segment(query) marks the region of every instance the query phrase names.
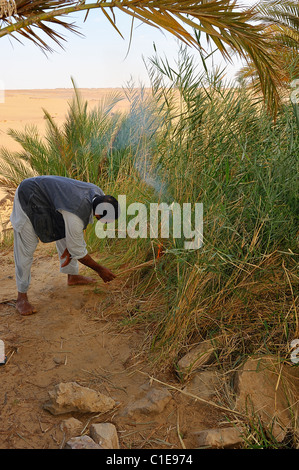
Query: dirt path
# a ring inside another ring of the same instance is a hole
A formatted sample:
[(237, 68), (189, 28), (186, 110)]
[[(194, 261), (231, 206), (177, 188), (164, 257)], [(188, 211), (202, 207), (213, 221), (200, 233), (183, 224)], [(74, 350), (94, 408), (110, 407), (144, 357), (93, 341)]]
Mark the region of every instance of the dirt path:
[[(82, 420), (82, 433), (86, 432), (90, 423), (111, 422), (117, 427), (121, 448), (143, 448), (166, 449), (195, 448), (192, 432), (215, 426), (225, 417), (218, 410), (195, 401), (171, 388), (172, 400), (160, 414), (131, 418), (120, 416), (128, 404), (142, 396), (150, 386), (160, 386), (157, 382), (149, 380), (151, 375), (168, 384), (178, 388), (183, 387), (173, 373), (159, 373), (153, 371), (144, 346), (148, 333), (142, 326), (126, 327), (122, 321), (126, 320), (132, 307), (136, 302), (126, 278), (117, 279), (107, 286), (100, 279), (95, 286), (67, 287), (66, 276), (59, 273), (59, 261), (54, 244), (39, 244), (32, 267), (32, 280), (29, 292), (29, 298), (39, 312), (29, 317), (21, 317), (15, 309), (16, 289), (12, 247), (0, 246), (0, 339), (4, 341), (8, 359), (6, 364), (0, 367), (0, 449), (20, 449), (24, 448), (55, 449), (63, 447), (67, 437), (61, 429), (62, 420), (72, 417)], [(58, 383), (71, 381), (92, 388), (112, 397), (119, 404), (113, 411), (102, 415), (76, 413), (54, 416), (42, 408), (48, 397), (48, 392)], [(84, 274), (91, 273), (86, 270), (80, 270)]]

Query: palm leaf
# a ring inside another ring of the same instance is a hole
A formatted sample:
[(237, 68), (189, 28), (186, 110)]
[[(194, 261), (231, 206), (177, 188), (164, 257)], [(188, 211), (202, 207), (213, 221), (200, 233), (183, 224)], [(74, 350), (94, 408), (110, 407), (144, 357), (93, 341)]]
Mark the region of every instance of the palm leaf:
[(0, 151), (0, 186), (4, 187), (8, 191), (16, 189), (23, 179), (38, 175), (27, 162), (24, 158), (23, 152), (11, 152), (6, 149), (2, 147)]
[[(273, 80), (274, 78), (276, 88), (283, 98), (290, 82), (299, 75), (299, 62), (298, 58), (299, 42), (299, 2), (292, 0), (262, 0), (256, 6), (257, 17), (265, 26), (264, 32), (267, 36), (272, 38), (273, 49), (272, 53), (274, 69)], [(261, 91), (261, 83), (257, 71), (256, 65), (248, 55), (247, 60), (247, 65), (240, 70), (239, 77), (249, 79), (258, 93)]]
[[(24, 38), (30, 40), (44, 51), (53, 52), (53, 50), (46, 40), (42, 38), (42, 32), (62, 48), (62, 43), (65, 39), (62, 34), (59, 34), (54, 27), (61, 27), (76, 34), (80, 34), (77, 28), (74, 24), (66, 22), (56, 17), (56, 15), (48, 20), (51, 26), (47, 25), (44, 21), (25, 21), (28, 20), (32, 20), (39, 15), (55, 11), (66, 6), (70, 7), (72, 4), (74, 7), (77, 2), (73, 1), (45, 0), (45, 1), (15, 0), (16, 6), (16, 12), (11, 19), (11, 17), (2, 17), (0, 20), (0, 38), (2, 33), (6, 34), (7, 28), (11, 28), (16, 31)], [(9, 33), (11, 37), (17, 38), (13, 34)], [(18, 28), (20, 24), (21, 29)]]

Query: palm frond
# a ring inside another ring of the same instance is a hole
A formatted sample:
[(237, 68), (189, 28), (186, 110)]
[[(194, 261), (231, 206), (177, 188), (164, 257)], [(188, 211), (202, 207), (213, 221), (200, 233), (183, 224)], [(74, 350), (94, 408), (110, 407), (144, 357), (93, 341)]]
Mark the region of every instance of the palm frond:
[[(44, 51), (53, 52), (52, 48), (46, 40), (46, 36), (62, 48), (62, 44), (65, 39), (63, 35), (56, 30), (57, 27), (61, 27), (76, 34), (80, 34), (78, 28), (72, 23), (68, 23), (56, 17), (58, 16), (51, 17), (43, 21), (31, 21), (39, 15), (44, 15), (48, 12), (52, 12), (67, 6), (70, 7), (71, 5), (75, 6), (77, 2), (72, 0), (68, 1), (50, 0), (41, 1), (33, 0), (15, 0), (16, 8), (16, 12), (11, 16), (3, 16), (0, 19), (0, 36), (9, 28), (11, 28), (19, 33), (24, 38), (30, 40)], [(20, 40), (10, 33), (9, 34), (20, 41)], [(43, 34), (45, 35), (45, 39), (43, 39)], [(47, 25), (46, 22), (50, 24), (51, 26)], [(21, 29), (18, 28), (20, 24)]]
[[(276, 88), (282, 96), (293, 79), (298, 77), (299, 71), (299, 62), (298, 58), (299, 46), (299, 2), (292, 0), (272, 0), (268, 1), (262, 0), (255, 7), (257, 13), (257, 17), (265, 26), (264, 32), (267, 36), (272, 38), (273, 49), (272, 52), (273, 64), (275, 69), (274, 78)], [(240, 70), (239, 77), (249, 79), (257, 92), (261, 93), (261, 83), (257, 71), (256, 65), (249, 55), (247, 57), (247, 65)]]
[(0, 153), (0, 185), (9, 190), (15, 190), (24, 178), (28, 178), (33, 176), (37, 176), (37, 172), (28, 164), (24, 158), (24, 154), (20, 152), (10, 152), (5, 148), (1, 148)]

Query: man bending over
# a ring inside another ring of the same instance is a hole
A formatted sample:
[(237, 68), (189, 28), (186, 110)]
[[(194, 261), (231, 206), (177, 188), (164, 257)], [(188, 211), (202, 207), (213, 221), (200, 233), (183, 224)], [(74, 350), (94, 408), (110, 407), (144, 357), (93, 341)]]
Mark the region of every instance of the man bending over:
[(18, 293), (16, 308), (21, 315), (30, 315), (37, 312), (29, 302), (27, 295), (31, 277), (31, 268), (33, 260), (33, 256), (39, 240), (46, 243), (55, 241), (60, 261), (60, 272), (67, 274), (68, 285), (78, 285), (94, 283), (95, 279), (78, 275), (78, 261), (93, 270), (107, 283), (116, 277), (110, 270), (100, 265), (88, 254), (83, 232), (89, 224), (93, 223), (94, 216), (103, 223), (117, 219), (119, 215), (119, 206), (117, 200), (112, 196), (105, 195), (101, 189), (93, 184), (58, 176), (39, 176), (25, 179), (17, 188), (14, 200), (13, 209), (10, 219), (14, 230), (14, 254), (16, 278)]

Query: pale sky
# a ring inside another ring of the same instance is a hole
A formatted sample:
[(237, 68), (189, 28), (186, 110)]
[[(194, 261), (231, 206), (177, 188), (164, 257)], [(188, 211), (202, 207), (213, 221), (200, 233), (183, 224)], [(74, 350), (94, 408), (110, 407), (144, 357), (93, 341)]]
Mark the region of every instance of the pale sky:
[[(23, 45), (14, 40), (4, 37), (0, 39), (1, 48), (0, 79), (5, 89), (72, 88), (71, 76), (79, 88), (105, 88), (125, 86), (131, 77), (137, 86), (141, 83), (145, 86), (149, 85), (148, 75), (142, 59), (153, 56), (154, 52), (153, 43), (155, 43), (158, 54), (162, 56), (166, 55), (171, 63), (177, 57), (178, 41), (171, 35), (144, 24), (135, 22), (135, 26), (130, 50), (127, 56), (131, 24), (131, 17), (121, 12), (116, 12), (117, 24), (125, 39), (121, 38), (100, 11), (92, 10), (84, 24), (85, 11), (70, 15), (69, 20), (76, 22), (85, 37), (80, 37), (74, 34), (66, 33), (67, 41), (64, 45), (65, 51), (52, 42), (51, 45), (56, 51), (45, 55), (29, 41), (21, 38)], [(234, 65), (227, 65), (227, 79), (232, 79), (240, 64), (239, 60), (234, 60)], [(218, 52), (214, 57), (214, 64), (226, 66)], [(248, 4), (253, 4), (256, 0), (242, 0)]]

